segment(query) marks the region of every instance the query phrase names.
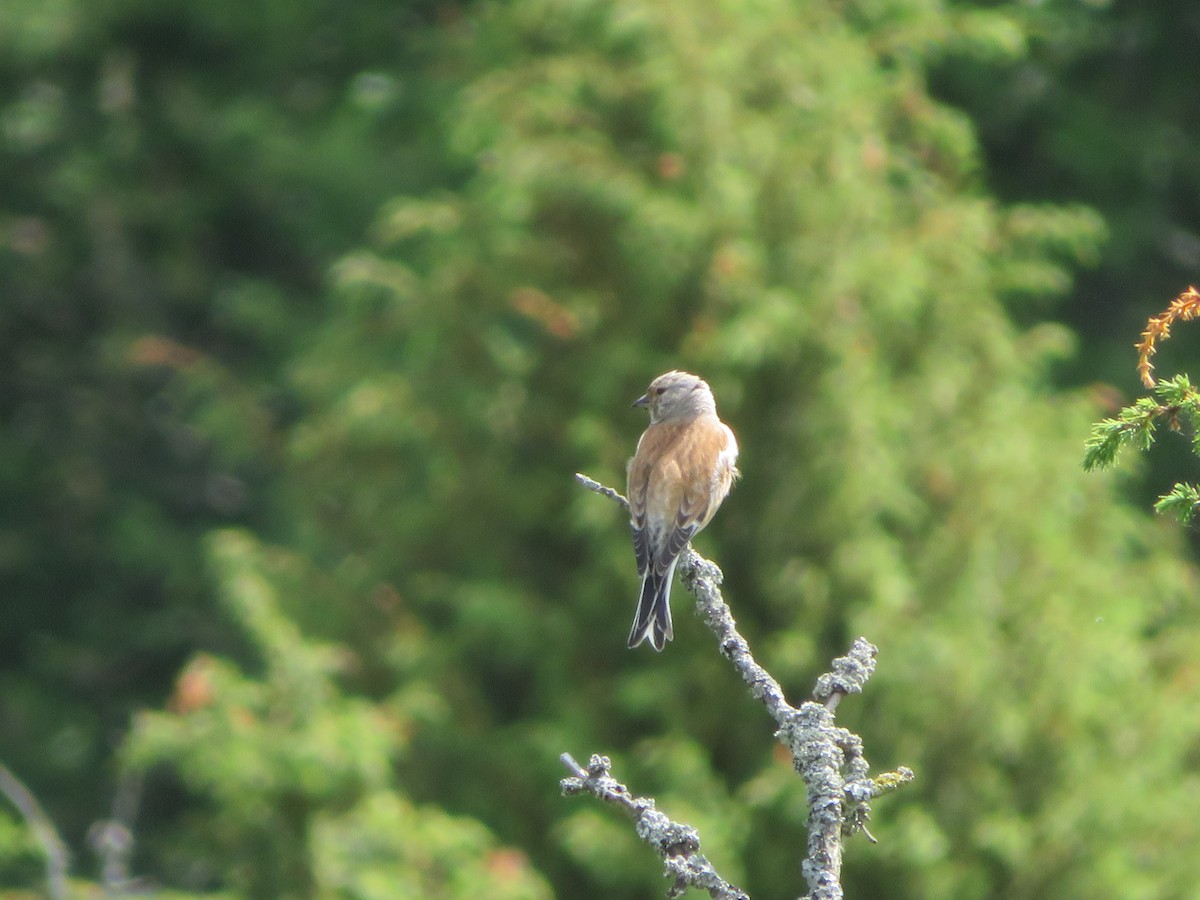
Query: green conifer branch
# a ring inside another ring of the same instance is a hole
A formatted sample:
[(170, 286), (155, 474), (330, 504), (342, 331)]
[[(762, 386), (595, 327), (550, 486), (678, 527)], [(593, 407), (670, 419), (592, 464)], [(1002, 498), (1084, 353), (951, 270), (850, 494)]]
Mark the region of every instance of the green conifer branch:
[[(1157, 397), (1143, 397), (1121, 411), (1118, 417), (1105, 419), (1093, 426), (1091, 434), (1085, 445), (1084, 468), (1090, 470), (1107, 467), (1113, 464), (1120, 450), (1127, 446), (1133, 446), (1141, 450), (1148, 450), (1154, 443), (1156, 428), (1165, 423), (1172, 431), (1180, 431), (1185, 423), (1194, 429), (1200, 421), (1200, 397), (1187, 375), (1180, 375), (1158, 383), (1152, 388)], [(1193, 449), (1200, 453), (1200, 439), (1193, 438)]]
[(1168, 513), (1176, 515), (1182, 523), (1187, 524), (1194, 516), (1200, 503), (1200, 488), (1193, 484), (1185, 483), (1177, 483), (1171, 491), (1159, 498), (1155, 505), (1155, 510), (1160, 513)]
[(1120, 450), (1131, 445), (1143, 450), (1149, 449), (1153, 444), (1156, 419), (1163, 413), (1163, 407), (1152, 398), (1141, 398), (1132, 405), (1123, 409), (1118, 417), (1105, 419), (1093, 425), (1091, 434), (1085, 445), (1084, 468), (1089, 471), (1110, 466), (1114, 463)]
[[(1158, 427), (1163, 423), (1172, 431), (1181, 432), (1185, 426), (1191, 430), (1191, 447), (1194, 454), (1200, 457), (1200, 395), (1186, 373), (1157, 382), (1150, 359), (1157, 350), (1157, 343), (1170, 337), (1170, 325), (1176, 321), (1190, 321), (1200, 315), (1200, 291), (1190, 286), (1160, 315), (1151, 317), (1136, 347), (1139, 353), (1137, 369), (1144, 385), (1155, 393), (1153, 397), (1143, 397), (1123, 409), (1116, 418), (1107, 418), (1094, 425), (1085, 446), (1083, 465), (1086, 471), (1111, 466), (1122, 449), (1130, 445), (1145, 451), (1153, 445)], [(1157, 512), (1174, 514), (1185, 524), (1191, 521), (1200, 505), (1200, 486), (1180, 482), (1154, 504)]]

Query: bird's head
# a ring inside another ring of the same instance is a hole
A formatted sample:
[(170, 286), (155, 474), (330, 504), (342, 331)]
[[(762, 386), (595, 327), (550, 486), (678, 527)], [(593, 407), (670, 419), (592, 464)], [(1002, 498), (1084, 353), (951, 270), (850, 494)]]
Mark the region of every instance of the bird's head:
[(634, 402), (633, 406), (649, 408), (651, 424), (676, 418), (693, 417), (706, 413), (716, 414), (715, 400), (708, 384), (696, 375), (679, 371), (670, 371), (654, 379), (643, 396)]

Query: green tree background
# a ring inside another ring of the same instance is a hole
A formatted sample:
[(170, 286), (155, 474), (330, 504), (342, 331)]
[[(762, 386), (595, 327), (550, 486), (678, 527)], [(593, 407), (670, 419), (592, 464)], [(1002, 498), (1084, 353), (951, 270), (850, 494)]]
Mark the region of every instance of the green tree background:
[[(844, 877), (849, 897), (1189, 897), (1200, 876), (1193, 794), (1200, 734), (1195, 567), (1180, 531), (1125, 496), (1136, 482), (1081, 471), (1088, 424), (1135, 382), (1128, 343), (1196, 268), (1196, 63), (1183, 38), (1198, 22), (1187, 4), (834, 2), (630, 0), (378, 4), (13, 0), (0, 8), (0, 492), (0, 758), (34, 790), (72, 848), (78, 890), (101, 879), (88, 829), (115, 814), (133, 829), (132, 874), (170, 895), (250, 897), (650, 897), (664, 891), (658, 864), (613, 811), (558, 795), (559, 753), (608, 752), (632, 787), (701, 829), (707, 855), (757, 897), (799, 894), (805, 791), (679, 591), (676, 640), (662, 656), (623, 648), (637, 588), (625, 522), (615, 506), (573, 485), (579, 469), (617, 487), (643, 420), (627, 406), (653, 375), (676, 366), (704, 373), (741, 443), (744, 478), (699, 545), (725, 569), (727, 597), (758, 654), (796, 700), (858, 633), (881, 646), (877, 677), (839, 712), (878, 768), (912, 765), (919, 781), (876, 805), (877, 845), (851, 844)], [(44, 878), (37, 849), (15, 810), (0, 809), (0, 886), (33, 896)]]

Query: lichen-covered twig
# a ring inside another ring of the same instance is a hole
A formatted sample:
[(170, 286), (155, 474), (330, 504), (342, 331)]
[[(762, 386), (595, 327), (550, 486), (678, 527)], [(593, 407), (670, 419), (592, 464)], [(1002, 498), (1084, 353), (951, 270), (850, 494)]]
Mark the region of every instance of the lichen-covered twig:
[(628, 500), (621, 494), (617, 491), (602, 484), (581, 473), (576, 473), (575, 478), (579, 484), (592, 491), (612, 499), (625, 509), (628, 510)]
[[(912, 771), (903, 767), (872, 780), (859, 737), (834, 724), (834, 711), (843, 696), (860, 692), (874, 670), (877, 648), (863, 638), (856, 639), (847, 655), (834, 660), (832, 671), (819, 677), (812, 700), (794, 708), (787, 701), (779, 684), (754, 658), (746, 641), (740, 634), (720, 590), (723, 577), (719, 567), (687, 547), (677, 567), (683, 584), (696, 598), (698, 612), (717, 637), (718, 646), (778, 725), (776, 736), (792, 753), (794, 767), (806, 783), (809, 813), (807, 854), (801, 868), (809, 887), (809, 900), (837, 900), (842, 897), (840, 882), (843, 837), (860, 830), (873, 841), (865, 827), (870, 815), (869, 801), (914, 779)], [(581, 485), (628, 508), (627, 500), (620, 493), (578, 473), (575, 478)], [(593, 755), (597, 770), (607, 777), (607, 759)], [(580, 767), (574, 763), (575, 779), (583, 778)], [(564, 753), (563, 761), (570, 769), (574, 761)], [(579, 786), (572, 793), (591, 788)]]
[(560, 759), (571, 775), (560, 782), (564, 796), (588, 792), (608, 803), (622, 807), (634, 819), (636, 831), (640, 839), (652, 847), (664, 861), (667, 874), (674, 880), (668, 896), (679, 897), (690, 887), (706, 890), (714, 900), (749, 900), (748, 894), (724, 881), (700, 851), (700, 837), (693, 827), (673, 821), (657, 810), (653, 799), (635, 796), (611, 775), (611, 762), (608, 757), (592, 755), (585, 769), (569, 754), (563, 753)]

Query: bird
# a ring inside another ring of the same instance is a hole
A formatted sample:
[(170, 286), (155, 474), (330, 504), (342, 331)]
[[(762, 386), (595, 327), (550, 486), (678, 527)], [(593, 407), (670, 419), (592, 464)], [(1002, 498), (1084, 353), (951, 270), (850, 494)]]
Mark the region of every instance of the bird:
[(655, 378), (633, 406), (648, 408), (650, 420), (627, 467), (627, 489), (633, 545), (641, 582), (639, 602), (627, 645), (632, 649), (647, 640), (659, 652), (674, 635), (669, 604), (673, 575), (680, 556), (691, 539), (710, 522), (739, 474), (736, 465), (739, 449), (733, 431), (718, 418), (715, 399), (710, 386), (698, 375), (672, 370)]

